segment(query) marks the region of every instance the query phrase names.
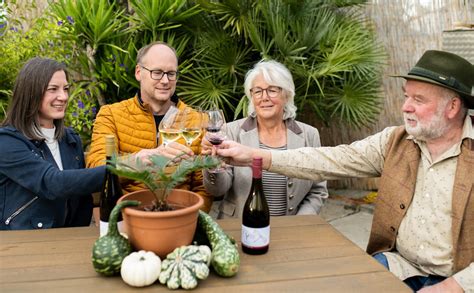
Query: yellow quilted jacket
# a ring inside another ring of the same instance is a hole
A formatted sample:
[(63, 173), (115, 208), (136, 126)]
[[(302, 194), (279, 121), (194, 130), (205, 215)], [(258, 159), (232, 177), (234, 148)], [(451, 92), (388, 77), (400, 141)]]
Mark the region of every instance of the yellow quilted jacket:
[[(93, 130), (92, 139), (89, 152), (87, 156), (86, 164), (89, 169), (104, 164), (105, 156), (105, 140), (104, 136), (108, 134), (113, 134), (117, 139), (116, 149), (118, 150), (119, 155), (126, 155), (138, 152), (142, 149), (149, 149), (158, 147), (157, 138), (157, 133), (153, 114), (147, 108), (140, 104), (138, 96), (121, 102), (102, 106), (97, 115)], [(199, 194), (204, 200), (204, 205), (201, 210), (209, 212), (214, 197), (206, 192), (203, 183), (202, 171), (198, 171), (190, 175), (184, 183), (175, 188), (190, 190)], [(130, 192), (146, 188), (143, 184), (133, 181), (123, 181), (122, 186), (125, 192)], [(194, 141), (191, 147), (195, 154), (200, 154), (201, 137)], [(181, 110), (188, 106), (180, 100), (176, 106)], [(184, 144), (183, 138), (177, 141)]]

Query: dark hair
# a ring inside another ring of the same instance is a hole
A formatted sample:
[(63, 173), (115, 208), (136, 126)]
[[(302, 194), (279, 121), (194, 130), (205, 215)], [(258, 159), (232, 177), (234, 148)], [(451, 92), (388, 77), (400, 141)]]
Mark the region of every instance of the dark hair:
[[(50, 59), (35, 57), (26, 62), (20, 71), (16, 79), (13, 91), (12, 99), (5, 119), (1, 126), (11, 125), (21, 132), (29, 139), (40, 140), (44, 139), (41, 134), (39, 119), (39, 112), (44, 94), (53, 75), (58, 71), (64, 71), (67, 78), (67, 73), (65, 65), (54, 60)], [(64, 123), (64, 119), (57, 119), (53, 121), (56, 128), (55, 135), (57, 139), (61, 138), (64, 134), (65, 130)]]
[(163, 45), (169, 48), (173, 51), (175, 55), (177, 60), (178, 60), (177, 54), (175, 48), (174, 48), (165, 42), (161, 41), (156, 41), (154, 42), (149, 44), (143, 47), (139, 50), (137, 54), (136, 61), (137, 64), (141, 64), (141, 62), (143, 58), (149, 50), (151, 48), (154, 46), (159, 45)]

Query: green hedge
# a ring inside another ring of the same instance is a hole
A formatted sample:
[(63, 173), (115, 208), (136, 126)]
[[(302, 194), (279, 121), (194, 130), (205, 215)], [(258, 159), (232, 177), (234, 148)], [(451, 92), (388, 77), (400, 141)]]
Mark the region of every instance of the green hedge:
[[(95, 114), (92, 108), (131, 97), (137, 92), (138, 84), (134, 77), (135, 58), (138, 48), (155, 40), (163, 40), (176, 47), (180, 61), (180, 77), (177, 87), (177, 94), (189, 104), (207, 108), (214, 103), (225, 109), (229, 120), (240, 117), (245, 113), (247, 102), (244, 98), (243, 85), (245, 73), (262, 58), (271, 58), (284, 63), (292, 72), (296, 87), (295, 101), (299, 109), (312, 110), (319, 119), (328, 123), (333, 119), (340, 119), (351, 126), (360, 127), (374, 122), (380, 110), (380, 89), (381, 75), (386, 57), (381, 45), (377, 41), (370, 23), (361, 11), (367, 1), (357, 0), (224, 0), (220, 1), (202, 0), (138, 0), (120, 1), (98, 0), (57, 0), (49, 6), (52, 15), (36, 22), (31, 33), (37, 35), (34, 40), (25, 38), (26, 32), (19, 36), (12, 31), (7, 31), (8, 41), (0, 40), (2, 62), (7, 62), (9, 68), (19, 68), (26, 59), (37, 54), (47, 54), (54, 58), (66, 61), (71, 69), (76, 73), (74, 83), (76, 88), (71, 96), (73, 106), (69, 111), (67, 118), (70, 124), (83, 133), (86, 141)], [(6, 70), (3, 65), (0, 74), (2, 91), (10, 89), (12, 78), (17, 72)], [(33, 49), (20, 48), (25, 40), (31, 43)], [(63, 43), (63, 47), (48, 46), (50, 41)], [(84, 119), (89, 119), (90, 126), (81, 124)]]

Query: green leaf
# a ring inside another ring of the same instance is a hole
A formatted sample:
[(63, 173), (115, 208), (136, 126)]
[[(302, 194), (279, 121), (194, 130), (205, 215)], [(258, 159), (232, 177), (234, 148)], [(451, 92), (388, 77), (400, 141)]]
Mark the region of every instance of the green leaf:
[[(119, 158), (114, 157), (108, 162), (112, 163), (108, 167), (111, 171), (119, 176), (134, 180), (145, 184), (155, 195), (158, 203), (162, 203), (166, 202), (167, 195), (177, 185), (185, 181), (188, 175), (193, 172), (203, 169), (207, 169), (214, 168), (220, 165), (220, 161), (215, 157), (211, 156), (195, 156), (189, 159), (182, 159), (183, 155), (170, 159), (159, 155), (153, 155), (148, 157), (149, 163), (144, 163), (133, 156)], [(179, 160), (179, 163), (173, 163)]]

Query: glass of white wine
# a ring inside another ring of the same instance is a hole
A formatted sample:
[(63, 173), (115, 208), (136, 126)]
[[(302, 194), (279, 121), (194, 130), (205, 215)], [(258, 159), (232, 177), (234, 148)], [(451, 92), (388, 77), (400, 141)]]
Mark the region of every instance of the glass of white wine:
[(203, 116), (203, 111), (199, 108), (193, 109), (189, 107), (183, 110), (183, 121), (181, 135), (186, 142), (186, 146), (190, 147), (194, 141), (200, 136), (204, 127), (203, 122), (204, 121)]
[(159, 125), (159, 132), (160, 136), (161, 144), (165, 145), (169, 143), (177, 140), (181, 137), (183, 117), (182, 118), (183, 113), (179, 109), (174, 106), (171, 106), (166, 113), (161, 121)]

